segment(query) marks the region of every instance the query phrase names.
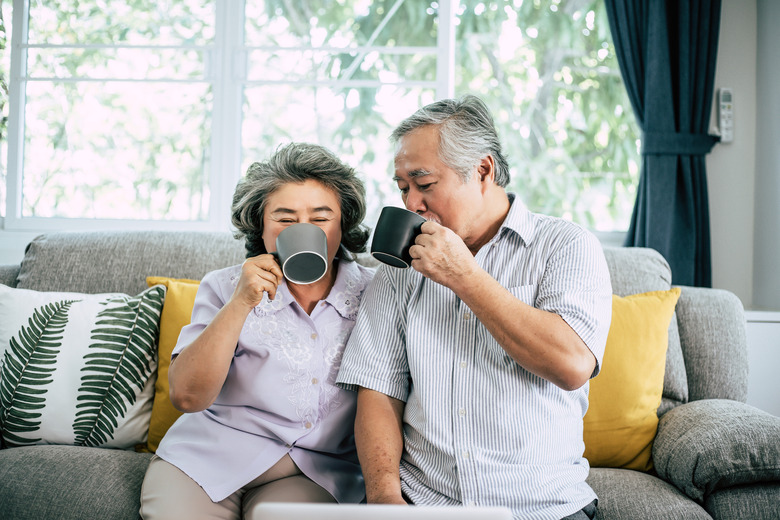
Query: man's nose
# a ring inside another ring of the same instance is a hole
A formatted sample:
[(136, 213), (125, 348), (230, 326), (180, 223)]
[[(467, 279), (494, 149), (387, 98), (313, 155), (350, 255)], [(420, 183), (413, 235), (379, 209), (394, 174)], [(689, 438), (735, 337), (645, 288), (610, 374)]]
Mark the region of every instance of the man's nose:
[(405, 202), (406, 209), (417, 213), (421, 213), (425, 211), (426, 207), (422, 194), (418, 190), (410, 189), (407, 194)]

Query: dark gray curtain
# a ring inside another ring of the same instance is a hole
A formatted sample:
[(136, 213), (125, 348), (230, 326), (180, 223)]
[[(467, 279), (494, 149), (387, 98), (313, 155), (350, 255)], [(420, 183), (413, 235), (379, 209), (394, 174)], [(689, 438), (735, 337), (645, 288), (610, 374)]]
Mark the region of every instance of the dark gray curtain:
[(622, 75), (634, 110), (643, 133), (642, 165), (636, 201), (625, 245), (655, 248), (664, 256), (671, 266), (674, 284), (711, 287), (711, 263), (709, 217), (705, 157), (719, 138), (707, 134), (711, 112), (720, 20), (721, 0), (605, 0), (611, 30)]

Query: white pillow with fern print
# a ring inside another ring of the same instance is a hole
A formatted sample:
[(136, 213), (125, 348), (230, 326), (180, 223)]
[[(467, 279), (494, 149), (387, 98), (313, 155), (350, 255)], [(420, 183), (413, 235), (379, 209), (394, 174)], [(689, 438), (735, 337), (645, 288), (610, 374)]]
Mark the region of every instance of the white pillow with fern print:
[(155, 286), (135, 296), (119, 294), (89, 294), (42, 292), (12, 288), (0, 284), (0, 431), (3, 447), (37, 444), (60, 444), (128, 448), (145, 441), (150, 420), (157, 364), (156, 354), (160, 315), (165, 294), (165, 286)]

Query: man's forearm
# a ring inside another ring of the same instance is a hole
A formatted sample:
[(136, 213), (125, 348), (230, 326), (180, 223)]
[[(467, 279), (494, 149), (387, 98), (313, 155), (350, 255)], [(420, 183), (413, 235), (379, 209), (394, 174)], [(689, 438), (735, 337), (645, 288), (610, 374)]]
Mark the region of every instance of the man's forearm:
[(403, 449), (402, 423), (404, 403), (381, 393), (365, 388), (360, 388), (358, 394), (357, 413), (355, 425), (356, 446), (365, 481), (368, 503), (406, 504), (401, 493), (399, 468)]
[(501, 346), (512, 358), (527, 370), (567, 390), (579, 388), (590, 378), (597, 360), (579, 336), (559, 315), (532, 307), (519, 300), (486, 272), (480, 270), (479, 277), (457, 288), (456, 293), (473, 312)]

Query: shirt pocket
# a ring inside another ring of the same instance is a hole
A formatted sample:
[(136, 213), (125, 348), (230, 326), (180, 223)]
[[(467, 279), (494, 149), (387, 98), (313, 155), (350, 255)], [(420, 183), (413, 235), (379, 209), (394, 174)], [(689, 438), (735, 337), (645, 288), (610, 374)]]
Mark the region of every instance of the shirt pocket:
[(534, 306), (537, 295), (538, 288), (538, 284), (531, 284), (527, 285), (523, 285), (515, 287), (511, 287), (507, 290), (516, 298), (520, 300), (529, 305)]

